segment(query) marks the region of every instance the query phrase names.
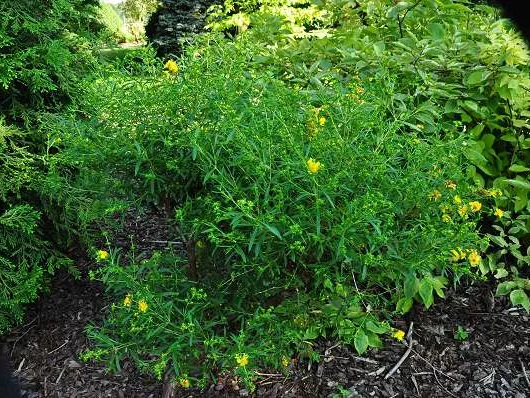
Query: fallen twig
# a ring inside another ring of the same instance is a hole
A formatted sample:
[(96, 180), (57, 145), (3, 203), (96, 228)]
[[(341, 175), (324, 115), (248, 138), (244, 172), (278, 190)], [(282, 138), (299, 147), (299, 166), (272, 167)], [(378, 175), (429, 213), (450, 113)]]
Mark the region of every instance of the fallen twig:
[(411, 379), (414, 385), (417, 392), (418, 396), (421, 396), (418, 384), (416, 379), (414, 375), (415, 374), (411, 375)]
[(58, 384), (63, 375), (64, 371), (65, 373), (66, 367), (67, 366), (64, 366), (57, 379), (56, 378), (55, 384)]
[(417, 357), (421, 359), (432, 368), (435, 379), (442, 389), (448, 394), (453, 397), (458, 398), (457, 396), (446, 389), (440, 381), (437, 376), (437, 372), (438, 372), (447, 378), (451, 379), (451, 380), (455, 381), (455, 379), (435, 367), (428, 361), (420, 355), (417, 351), (413, 350), (411, 350)]
[(57, 351), (63, 347), (70, 342), (68, 341), (70, 340), (65, 340), (64, 344), (62, 344), (62, 345), (47, 353), (47, 355), (49, 355)]
[(384, 378), (385, 380), (391, 377), (399, 368), (410, 354), (412, 350), (413, 343), (412, 336), (413, 326), (413, 322), (411, 322), (407, 333), (407, 344), (408, 348), (399, 360), (385, 376)]
[(16, 371), (16, 373), (19, 373), (22, 369), (26, 359), (25, 356), (20, 363)]
[(350, 355), (351, 358), (357, 361), (360, 361), (372, 364), (378, 364), (379, 362), (375, 360), (368, 358), (359, 357), (352, 355)]
[[(30, 330), (36, 326), (37, 325), (33, 325), (27, 329), (22, 335), (17, 338), (13, 344), (12, 349), (10, 353), (10, 357), (12, 357), (16, 345)], [(34, 318), (31, 322), (26, 325), (25, 326), (25, 327), (30, 325), (38, 318)]]
[(520, 363), (522, 368), (523, 374), (525, 378), (527, 384), (530, 388), (530, 381), (526, 372), (526, 370), (523, 362), (519, 357), (519, 361)]

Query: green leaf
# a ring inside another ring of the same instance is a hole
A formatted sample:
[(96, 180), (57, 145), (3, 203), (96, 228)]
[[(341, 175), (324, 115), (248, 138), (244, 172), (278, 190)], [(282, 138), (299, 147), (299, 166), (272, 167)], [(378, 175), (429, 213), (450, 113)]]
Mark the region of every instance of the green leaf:
[(313, 340), (320, 336), (319, 335), (318, 329), (314, 326), (311, 326), (305, 330), (303, 340)]
[(525, 180), (515, 179), (505, 179), (504, 181), (509, 184), (517, 188), (520, 188), (526, 190), (530, 190), (530, 184), (529, 182)]
[(354, 345), (356, 350), (359, 354), (363, 354), (366, 350), (368, 347), (368, 337), (362, 329), (358, 329), (354, 339)]
[(479, 124), (478, 124), (470, 130), (469, 129), (469, 133), (473, 138), (478, 139), (479, 139), (481, 134), (485, 127), (485, 125), (481, 123)]
[(515, 289), (517, 290), (513, 290), (510, 294), (510, 299), (513, 305), (520, 305), (528, 312), (530, 312), (530, 301), (526, 293), (521, 289)]
[(503, 282), (498, 285), (496, 291), (496, 295), (498, 296), (502, 296), (506, 295), (516, 287), (517, 287), (517, 283), (513, 281), (506, 281), (508, 282)]
[(487, 163), (487, 159), (482, 155), (482, 153), (474, 149), (470, 148), (466, 148), (464, 151), (464, 154), (469, 161), (476, 165), (483, 165)]
[(271, 225), (266, 223), (262, 223), (267, 229), (281, 240), (282, 240), (282, 237), (278, 229), (275, 227)]
[(407, 276), (404, 282), (404, 293), (406, 298), (410, 298), (411, 299), (414, 297), (418, 290), (419, 281), (418, 280), (414, 275), (411, 275)]
[(427, 28), (429, 32), (435, 40), (442, 40), (445, 36), (445, 30), (442, 24), (438, 23), (432, 23), (427, 26)]
[(399, 299), (396, 305), (396, 311), (400, 312), (401, 314), (405, 314), (410, 311), (411, 307), (412, 309), (413, 302), (412, 298), (402, 297), (404, 298)]
[(510, 166), (509, 171), (516, 172), (516, 173), (530, 171), (530, 168), (526, 167), (522, 165), (516, 164), (514, 164)]
[(428, 308), (432, 305), (434, 301), (433, 296), (433, 286), (431, 282), (428, 278), (425, 278), (420, 281), (419, 288), (419, 294), (426, 308)]
[(485, 80), (484, 75), (485, 75), (483, 70), (479, 70), (473, 72), (467, 77), (466, 82), (469, 85), (477, 85), (481, 83), (481, 82)]
[(440, 298), (444, 298), (445, 296), (444, 291), (443, 293), (443, 288), (445, 288), (447, 284), (447, 279), (444, 277), (440, 276), (432, 279), (432, 283), (434, 290), (436, 293)]
[(509, 246), (505, 239), (500, 236), (490, 235), (488, 235), (489, 239), (502, 248)]
[(529, 205), (528, 200), (528, 191), (524, 189), (517, 189), (516, 192), (516, 197), (515, 204), (514, 208), (515, 212), (519, 212), (524, 209)]
[(381, 340), (377, 334), (371, 333), (369, 333), (367, 334), (368, 338), (368, 345), (371, 347), (377, 348), (381, 348), (383, 346)]
[(500, 139), (504, 141), (510, 142), (515, 144), (516, 142), (517, 144), (517, 139), (515, 135), (513, 134), (506, 134), (500, 137)]
[(509, 275), (508, 271), (506, 269), (502, 268), (498, 268), (494, 276), (494, 278), (499, 279), (503, 278)]
[(375, 43), (374, 42), (373, 46), (375, 54), (379, 57), (383, 54), (385, 48), (385, 44), (384, 41), (379, 41)]
[(389, 329), (379, 325), (378, 325), (373, 321), (370, 320), (366, 322), (365, 326), (366, 330), (370, 331), (376, 334), (382, 334), (387, 332), (388, 330)]

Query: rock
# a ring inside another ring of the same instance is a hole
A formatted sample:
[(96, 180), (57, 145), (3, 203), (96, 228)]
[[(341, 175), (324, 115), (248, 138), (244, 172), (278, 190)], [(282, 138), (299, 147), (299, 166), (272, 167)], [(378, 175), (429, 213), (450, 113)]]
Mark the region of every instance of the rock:
[(224, 389), (225, 385), (221, 383), (220, 383), (216, 385), (215, 384), (215, 389), (216, 391), (220, 391)]

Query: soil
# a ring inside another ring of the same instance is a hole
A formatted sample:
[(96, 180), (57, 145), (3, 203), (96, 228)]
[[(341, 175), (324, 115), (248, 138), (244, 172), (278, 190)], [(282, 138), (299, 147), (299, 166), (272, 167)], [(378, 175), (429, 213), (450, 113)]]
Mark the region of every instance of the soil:
[[(338, 345), (332, 341), (321, 341), (316, 345), (322, 357), (319, 364), (293, 358), (287, 376), (266, 370), (259, 372), (254, 394), (240, 387), (232, 380), (220, 377), (217, 383), (202, 391), (194, 389), (173, 391), (173, 397), (334, 397), (387, 397), (510, 397), (523, 398), (530, 395), (530, 317), (521, 309), (511, 308), (506, 298), (493, 297), (491, 284), (462, 285), (448, 293), (446, 299), (435, 304), (430, 310), (418, 309), (406, 319), (397, 320), (395, 326), (403, 330), (411, 330), (411, 350), (402, 342), (387, 340), (383, 349), (371, 350), (361, 358), (352, 347)], [(87, 274), (96, 264), (82, 256), (76, 259), (82, 277), (77, 280), (66, 272), (56, 275), (49, 293), (28, 309), (24, 323), (3, 340), (25, 398), (50, 397), (80, 397), (157, 398), (163, 395), (164, 383), (141, 374), (129, 363), (125, 363), (120, 374), (107, 374), (102, 363), (82, 363), (78, 355), (91, 345), (84, 334), (86, 324), (100, 322), (108, 309), (102, 285), (89, 279)], [(136, 255), (147, 256), (154, 250), (160, 250), (179, 243), (168, 241), (171, 229), (165, 217), (154, 210), (144, 214), (128, 213), (122, 233), (113, 239), (126, 252), (134, 242)], [(386, 376), (408, 350), (409, 355), (390, 378)], [(453, 337), (459, 326), (469, 334), (461, 342)]]

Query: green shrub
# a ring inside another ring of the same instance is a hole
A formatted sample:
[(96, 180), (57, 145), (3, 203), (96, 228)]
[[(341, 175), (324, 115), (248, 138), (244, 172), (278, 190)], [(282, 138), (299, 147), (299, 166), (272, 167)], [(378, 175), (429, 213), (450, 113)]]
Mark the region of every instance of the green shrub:
[[(481, 266), (481, 275), (493, 274), (499, 279), (508, 278), (508, 283), (501, 283), (498, 294), (507, 294), (514, 288), (527, 309), (530, 305), (522, 288), (530, 286), (526, 269), (530, 262), (530, 210), (528, 198), (529, 182), (530, 143), (528, 113), (530, 84), (527, 46), (506, 20), (499, 20), (496, 9), (488, 6), (449, 0), (431, 0), (418, 2), (367, 1), (354, 8), (349, 2), (340, 1), (322, 5), (320, 23), (324, 29), (305, 28), (301, 40), (293, 40), (297, 31), (276, 13), (266, 13), (267, 1), (250, 11), (247, 17), (252, 21), (252, 29), (245, 33), (251, 41), (263, 43), (260, 54), (254, 57), (255, 67), (266, 67), (294, 87), (311, 91), (339, 83), (345, 93), (355, 94), (356, 78), (364, 80), (388, 73), (397, 77), (387, 82), (388, 94), (378, 99), (387, 107), (389, 118), (408, 112), (410, 119), (406, 121), (410, 128), (423, 135), (442, 135), (452, 139), (458, 136), (465, 137), (466, 173), (469, 181), (480, 187), (484, 200), (489, 200), (492, 210), (481, 221), (492, 243), (487, 259)], [(495, 207), (504, 213), (501, 218), (492, 214)], [(501, 194), (493, 197), (488, 193), (498, 190)], [(276, 23), (270, 23), (272, 17), (277, 18)], [(213, 28), (223, 29), (218, 23)]]
[(98, 0), (54, 0), (46, 2), (37, 2), (30, 0), (1, 2), (0, 7), (0, 95), (3, 99), (0, 103), (0, 113), (19, 120), (24, 117), (32, 124), (34, 120), (26, 113), (39, 109), (54, 109), (66, 101), (70, 100), (76, 89), (76, 85), (93, 61), (90, 50), (91, 42), (100, 26), (96, 19)]
[[(126, 82), (111, 76), (94, 82), (93, 94), (86, 97), (93, 120), (88, 122), (92, 142), (106, 141), (96, 152), (88, 143), (77, 157), (86, 168), (118, 179), (127, 176), (126, 186), (146, 192), (145, 200), (162, 202), (168, 198), (177, 204), (176, 222), (188, 249), (189, 267), (185, 270), (183, 261), (158, 255), (145, 262), (120, 267), (116, 254), (93, 276), (103, 281), (119, 298), (102, 328), (92, 327), (89, 332), (100, 348), (86, 353), (85, 358), (106, 358), (114, 369), (127, 356), (160, 377), (166, 372), (197, 384), (206, 371), (232, 369), (249, 384), (252, 379), (251, 368), (261, 365), (281, 367), (293, 349), (313, 355), (310, 342), (320, 336), (331, 336), (354, 345), (359, 352), (381, 345), (380, 335), (393, 331), (386, 321), (391, 314), (407, 312), (415, 301), (429, 307), (450, 283), (471, 275), (486, 244), (475, 230), (482, 207), (479, 195), (464, 182), (462, 139), (444, 140), (434, 135), (423, 137), (407, 124), (411, 115), (404, 113), (394, 120), (386, 117), (387, 108), (377, 100), (386, 96), (385, 79), (359, 82), (359, 95), (343, 95), (340, 85), (309, 93), (292, 89), (269, 73), (252, 70), (250, 61), (260, 49), (248, 41), (217, 43), (207, 37), (208, 46), (193, 48), (176, 76), (144, 78)], [(103, 96), (109, 101), (100, 108), (95, 106)]]
[(71, 264), (67, 260), (58, 255), (42, 236), (41, 213), (24, 200), (28, 197), (28, 192), (37, 184), (41, 175), (38, 167), (39, 159), (19, 145), (24, 139), (20, 132), (7, 126), (0, 119), (0, 307), (0, 333), (4, 333), (9, 327), (21, 321), (24, 305), (35, 300), (45, 285), (46, 277), (54, 272), (59, 266)]
[(71, 183), (93, 187), (104, 175), (113, 191), (128, 199), (140, 192), (140, 202), (175, 207), (176, 230), (187, 251), (187, 261), (165, 253), (121, 267), (117, 251), (92, 276), (103, 281), (117, 299), (105, 323), (88, 329), (98, 347), (85, 353), (85, 359), (106, 359), (113, 370), (127, 357), (158, 377), (172, 376), (184, 387), (204, 384), (210, 374), (230, 370), (252, 388), (253, 369), (263, 365), (284, 369), (293, 351), (315, 358), (311, 342), (324, 335), (354, 345), (359, 354), (381, 345), (384, 334), (401, 339), (404, 333), (390, 327), (391, 316), (407, 312), (415, 301), (429, 308), (452, 282), (492, 274), (503, 280), (497, 291), (529, 309), (525, 265), (528, 260), (528, 208), (520, 205), (527, 190), (526, 103), (526, 51), (496, 18), (492, 8), (449, 1), (434, 0), (423, 2), (364, 2), (357, 10), (338, 0), (320, 13), (307, 2), (294, 9), (315, 11), (315, 20), (282, 19), (277, 11), (288, 2), (238, 2), (243, 18), (216, 28), (251, 27), (231, 42), (214, 35), (205, 36), (176, 67), (170, 63), (151, 74), (156, 62), (138, 74), (119, 75), (111, 68), (87, 85), (81, 108), (87, 119), (76, 122), (81, 134), (61, 130), (66, 149), (57, 156), (57, 163), (74, 161), (82, 172)]

